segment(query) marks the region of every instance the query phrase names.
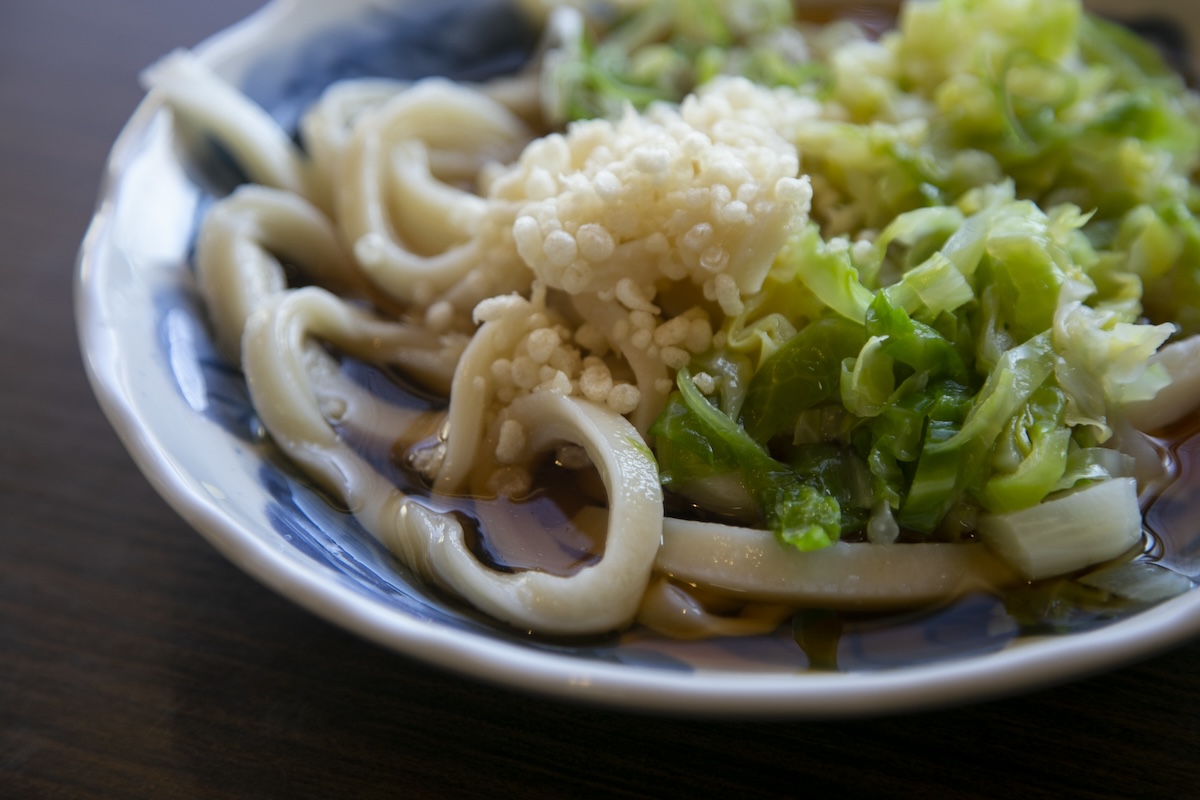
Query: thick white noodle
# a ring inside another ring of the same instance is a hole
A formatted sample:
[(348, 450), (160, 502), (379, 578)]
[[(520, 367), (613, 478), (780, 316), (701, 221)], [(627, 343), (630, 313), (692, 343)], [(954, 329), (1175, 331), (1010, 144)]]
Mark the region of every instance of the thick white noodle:
[[(529, 447), (533, 453), (551, 449), (563, 441), (578, 444), (588, 452), (609, 493), (609, 522), (604, 552), (599, 561), (566, 578), (541, 572), (499, 573), (480, 563), (468, 549), (461, 526), (451, 516), (438, 514), (409, 500), (339, 438), (327, 418), (331, 387), (314, 387), (312, 379), (328, 372), (327, 356), (310, 344), (315, 336), (353, 353), (367, 350), (380, 332), (379, 324), (320, 289), (307, 288), (274, 297), (250, 318), (245, 332), (243, 360), (252, 399), (262, 421), (282, 450), (326, 488), (344, 500), (357, 519), (413, 569), (451, 590), (485, 612), (518, 627), (554, 634), (600, 633), (631, 623), (650, 577), (662, 527), (662, 499), (655, 468), (634, 428), (622, 417), (589, 402), (545, 391), (514, 400), (507, 413), (530, 430)], [(383, 358), (403, 362), (406, 337), (412, 335), (411, 350), (423, 349), (422, 332), (395, 326), (393, 350)]]
[(515, 311), (485, 323), (476, 331), (458, 364), (451, 387), (445, 450), (434, 485), (435, 490), (444, 494), (453, 494), (462, 490), (477, 461), (488, 421), (487, 415), (494, 401), (494, 381), (490, 367), (497, 359), (510, 353), (513, 346), (526, 329), (528, 302), (514, 298)]
[(418, 253), (441, 253), (468, 239), (478, 228), (488, 203), (481, 197), (443, 182), (434, 176), (428, 149), (420, 139), (410, 139), (395, 143), (390, 154), (390, 171), (389, 216), (399, 237)]
[(213, 206), (201, 225), (196, 247), (196, 264), (198, 284), (215, 330), (218, 346), (223, 355), (234, 363), (240, 363), (241, 338), (247, 317), (268, 298), (287, 289), (280, 256), (304, 270), (310, 280), (337, 293), (363, 294), (363, 282), (343, 251), (333, 225), (323, 213), (302, 198), (290, 192), (247, 184)]
[(176, 50), (142, 72), (142, 83), (151, 93), (159, 95), (175, 114), (201, 131), (211, 134), (229, 150), (247, 176), (256, 183), (293, 192), (324, 208), (328, 208), (327, 199), (314, 190), (306, 160), (289, 136), (268, 113), (218, 76), (186, 50)]
[(663, 545), (657, 556), (656, 569), (682, 583), (701, 585), (754, 602), (767, 602), (834, 608), (880, 608), (913, 606), (945, 600), (974, 589), (987, 589), (1013, 579), (1010, 572), (990, 550), (979, 544), (920, 543), (883, 545), (842, 543), (807, 553), (782, 546), (772, 532), (669, 518), (664, 520)]
[[(327, 88), (316, 102), (305, 114), (300, 123), (301, 138), (316, 167), (325, 171), (337, 164), (350, 141), (354, 125), (364, 114), (382, 106), (413, 85), (411, 81), (386, 78), (365, 77), (340, 81)], [(481, 84), (471, 85), (473, 89), (506, 107), (522, 119), (532, 123), (538, 116), (538, 85), (536, 71), (523, 75), (498, 77)], [(332, 174), (327, 172), (322, 179), (326, 185), (332, 185)]]
[(301, 137), (312, 164), (313, 180), (321, 189), (323, 195), (332, 198), (335, 178), (345, 150), (351, 138), (353, 127), (362, 115), (382, 105), (408, 86), (408, 82), (379, 78), (362, 78), (338, 82), (327, 88), (300, 120)]
[[(313, 391), (303, 369), (324, 354), (315, 343), (316, 339), (328, 341), (344, 353), (369, 363), (397, 366), (435, 391), (447, 391), (464, 345), (463, 337), (455, 334), (440, 335), (421, 327), (383, 320), (346, 303), (327, 291), (316, 286), (286, 291), (267, 300), (248, 320), (242, 343), (243, 365), (256, 410), (264, 412), (257, 390), (270, 399), (276, 409), (291, 407), (297, 414)], [(309, 426), (300, 428), (308, 436), (317, 429), (317, 419), (311, 418)], [(262, 360), (276, 357), (280, 363), (264, 368)], [(260, 376), (270, 381), (256, 388)], [(247, 362), (248, 355), (256, 359), (256, 367)], [(296, 393), (297, 397), (289, 399), (287, 393)]]
[(656, 576), (649, 585), (638, 613), (638, 622), (655, 631), (674, 638), (691, 639), (721, 636), (749, 636), (770, 633), (793, 613), (794, 609), (788, 605), (752, 603), (726, 600), (722, 608), (714, 609), (711, 597), (708, 603), (702, 602), (696, 589), (679, 585), (664, 577)]
[(508, 407), (507, 415), (530, 431), (529, 448), (533, 453), (552, 449), (564, 441), (584, 447), (606, 486), (610, 508), (604, 550), (601, 560), (565, 577), (538, 571), (499, 573), (481, 564), (467, 548), (460, 525), (450, 517), (439, 517), (411, 502), (408, 507), (408, 533), (397, 527), (384, 541), (407, 563), (420, 565), (428, 577), (458, 593), (482, 611), (511, 624), (544, 633), (571, 635), (598, 633), (626, 627), (633, 621), (647, 586), (661, 538), (663, 511), (657, 472), (635, 429), (622, 417), (589, 401), (546, 391), (520, 397)]
[(511, 162), (533, 135), (527, 126), (504, 106), (481, 93), (437, 78), (418, 82), (360, 119), (345, 150), (335, 179), (339, 226), (363, 270), (379, 287), (401, 301), (425, 304), (454, 285), (487, 257), (486, 246), (476, 235), (483, 201), (454, 184), (475, 180), (481, 168), (490, 161)]

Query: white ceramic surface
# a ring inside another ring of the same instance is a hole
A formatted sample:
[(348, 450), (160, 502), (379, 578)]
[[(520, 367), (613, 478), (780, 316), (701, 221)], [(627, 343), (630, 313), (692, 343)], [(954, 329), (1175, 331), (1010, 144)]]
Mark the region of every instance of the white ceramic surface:
[[(258, 439), (240, 376), (214, 356), (188, 262), (192, 236), (208, 195), (192, 181), (175, 144), (170, 116), (150, 100), (140, 106), (113, 148), (95, 217), (80, 254), (76, 301), (80, 337), (89, 376), (105, 412), (146, 476), (179, 513), (235, 564), (277, 591), (324, 618), (393, 649), (472, 676), (533, 692), (633, 708), (700, 714), (776, 716), (825, 716), (885, 713), (984, 698), (1078, 677), (1178, 644), (1200, 632), (1200, 590), (1088, 633), (1038, 639), (1017, 638), (984, 619), (981, 641), (895, 662), (860, 653), (852, 669), (838, 674), (803, 671), (776, 639), (747, 648), (722, 642), (676, 643), (639, 635), (581, 645), (540, 642), (492, 624), (416, 584), (358, 526), (323, 503), (270, 446)], [(466, 14), (473, 20), (504, 13), (493, 4), (277, 0), (253, 17), (198, 47), (195, 53), (286, 121), (332, 76), (382, 69), (425, 69), (463, 42), (427, 35)], [(396, 67), (392, 38), (417, 62)], [(1195, 13), (1159, 3), (1173, 14)]]

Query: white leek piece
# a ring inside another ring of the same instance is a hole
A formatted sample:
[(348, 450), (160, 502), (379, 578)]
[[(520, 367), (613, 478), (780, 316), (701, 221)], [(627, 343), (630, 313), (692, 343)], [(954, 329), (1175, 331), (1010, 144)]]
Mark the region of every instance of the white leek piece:
[(1027, 578), (1037, 579), (1060, 575), (1117, 557), (1135, 546), (1141, 536), (1141, 519), (1135, 478), (1117, 478), (1094, 484), (1029, 508), (1003, 514), (982, 515), (977, 525), (984, 542), (1010, 562)]
[(1145, 431), (1159, 430), (1180, 420), (1197, 408), (1197, 399), (1200, 395), (1200, 336), (1194, 336), (1166, 345), (1151, 358), (1150, 364), (1166, 370), (1171, 382), (1163, 388), (1151, 399), (1127, 404), (1125, 410), (1130, 421), (1138, 430)]

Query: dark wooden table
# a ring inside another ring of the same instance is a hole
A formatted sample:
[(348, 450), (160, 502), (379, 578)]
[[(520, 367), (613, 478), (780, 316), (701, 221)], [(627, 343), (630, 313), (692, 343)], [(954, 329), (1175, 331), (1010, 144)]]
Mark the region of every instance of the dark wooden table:
[(584, 707), (506, 691), (436, 670), (358, 639), (283, 600), (230, 566), (157, 497), (120, 445), (88, 389), (77, 348), (71, 293), (75, 254), (91, 212), (107, 148), (139, 99), (136, 71), (172, 47), (192, 44), (253, 10), (256, 0), (44, 0), (3, 0), (0, 4), (0, 326), (0, 617), (0, 798), (191, 798), (447, 796), (563, 796), (583, 793), (619, 796), (825, 796), (1200, 797), (1200, 641), (1118, 671), (1016, 698), (923, 714), (851, 721), (757, 723), (664, 718)]

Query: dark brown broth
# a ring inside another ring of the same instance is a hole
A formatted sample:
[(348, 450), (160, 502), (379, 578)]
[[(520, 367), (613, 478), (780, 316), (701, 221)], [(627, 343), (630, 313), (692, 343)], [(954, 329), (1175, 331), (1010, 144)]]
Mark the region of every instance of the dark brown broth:
[(604, 494), (595, 499), (594, 493), (579, 488), (600, 480), (596, 469), (568, 470), (548, 460), (534, 475), (533, 489), (528, 495), (518, 498), (468, 498), (468, 506), (461, 511), (473, 521), (472, 551), (485, 563), (506, 571), (539, 570), (566, 577), (600, 560), (604, 551), (604, 530), (590, 531), (582, 529), (572, 519), (587, 505), (604, 507)]
[(419, 411), (412, 427), (406, 431), (370, 432), (345, 421), (334, 425), (336, 432), (351, 448), (402, 491), (421, 497), (432, 507), (455, 514), (464, 527), (468, 547), (485, 564), (506, 572), (536, 569), (565, 577), (601, 559), (604, 551), (604, 530), (592, 531), (582, 529), (571, 520), (587, 506), (605, 509), (607, 501), (602, 481), (594, 466), (576, 470), (557, 465), (551, 456), (545, 459), (533, 476), (533, 489), (526, 495), (517, 498), (436, 495), (407, 460), (414, 447), (433, 439), (443, 418), (444, 402), (424, 393), (395, 374), (349, 358), (341, 359), (343, 374), (390, 404)]

